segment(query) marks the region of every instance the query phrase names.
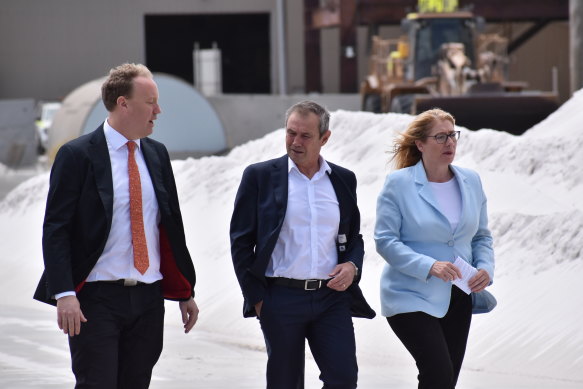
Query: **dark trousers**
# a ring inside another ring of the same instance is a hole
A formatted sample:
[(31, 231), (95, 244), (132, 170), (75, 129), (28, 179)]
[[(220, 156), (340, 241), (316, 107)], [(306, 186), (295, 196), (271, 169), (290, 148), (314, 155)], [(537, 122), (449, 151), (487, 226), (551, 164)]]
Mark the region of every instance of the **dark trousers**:
[(449, 310), (443, 318), (437, 318), (422, 312), (416, 312), (400, 314), (387, 318), (392, 329), (416, 361), (419, 372), (418, 378), (419, 382), (418, 389), (450, 389), (455, 388), (464, 357), (471, 320), (471, 297), (455, 286), (452, 289), (452, 295)]
[(85, 284), (78, 297), (87, 322), (82, 324), (80, 334), (69, 338), (69, 343), (72, 360), (72, 368), (76, 378), (76, 389), (94, 388), (105, 389), (140, 389), (149, 387), (153, 367), (161, 354), (163, 341), (164, 304), (159, 282), (153, 284), (128, 287), (100, 282), (90, 282)]
[(312, 353), (321, 373), (320, 378), (324, 383), (323, 389), (356, 389), (358, 369), (356, 359), (354, 330), (350, 310), (350, 295), (345, 292), (337, 292), (325, 287), (315, 291), (308, 291), (275, 285), (271, 285), (263, 302), (260, 321), (266, 344), (268, 354), (267, 373), (267, 389), (296, 389), (303, 378), (305, 339), (307, 339)]

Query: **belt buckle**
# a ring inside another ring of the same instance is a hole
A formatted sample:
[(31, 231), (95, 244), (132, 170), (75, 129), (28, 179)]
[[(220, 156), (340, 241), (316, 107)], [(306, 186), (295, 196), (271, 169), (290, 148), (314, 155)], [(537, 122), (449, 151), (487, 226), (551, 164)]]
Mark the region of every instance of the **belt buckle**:
[[(304, 289), (304, 290), (308, 291), (312, 291), (317, 290), (321, 287), (322, 280), (312, 279), (310, 280), (305, 280)], [(313, 288), (310, 288), (307, 284), (311, 282), (317, 282), (317, 286)]]
[(123, 285), (127, 287), (128, 286), (136, 286), (138, 282), (137, 280), (131, 279), (124, 279)]

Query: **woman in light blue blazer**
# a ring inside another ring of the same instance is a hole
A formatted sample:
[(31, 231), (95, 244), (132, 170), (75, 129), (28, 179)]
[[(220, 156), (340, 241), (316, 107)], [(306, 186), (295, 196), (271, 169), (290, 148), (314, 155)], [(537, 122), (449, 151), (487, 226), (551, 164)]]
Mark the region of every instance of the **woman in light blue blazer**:
[(451, 389), (455, 387), (465, 352), (472, 312), (472, 298), (451, 282), (464, 279), (460, 267), (452, 264), (458, 257), (478, 270), (469, 280), (466, 287), (476, 293), (492, 283), (494, 267), (492, 239), (488, 226), (486, 199), (478, 174), (471, 170), (452, 165), (460, 132), (454, 130), (454, 117), (438, 108), (419, 114), (401, 136), (396, 139), (393, 159), (397, 170), (388, 176), (378, 199), (376, 224), (374, 237), (377, 251), (387, 261), (381, 277), (381, 295), (382, 315), (386, 317), (392, 329), (415, 359), (419, 372), (419, 388)]

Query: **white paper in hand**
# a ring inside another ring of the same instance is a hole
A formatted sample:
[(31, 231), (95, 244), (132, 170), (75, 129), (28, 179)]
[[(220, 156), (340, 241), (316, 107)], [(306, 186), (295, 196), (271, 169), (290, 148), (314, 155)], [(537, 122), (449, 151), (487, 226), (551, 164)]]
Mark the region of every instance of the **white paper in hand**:
[(464, 260), (458, 256), (455, 260), (453, 264), (459, 269), (462, 275), (462, 278), (459, 278), (452, 281), (452, 283), (458, 287), (467, 294), (471, 294), (471, 290), (468, 284), (470, 279), (479, 271)]

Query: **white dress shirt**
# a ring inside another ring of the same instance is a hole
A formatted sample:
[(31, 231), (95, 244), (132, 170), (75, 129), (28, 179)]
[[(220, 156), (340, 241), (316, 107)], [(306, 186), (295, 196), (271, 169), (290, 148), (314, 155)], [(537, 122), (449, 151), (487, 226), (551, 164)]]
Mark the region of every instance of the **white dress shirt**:
[(142, 191), (142, 207), (144, 226), (149, 258), (149, 269), (142, 275), (134, 266), (130, 213), (127, 139), (109, 125), (106, 119), (104, 126), (104, 130), (110, 156), (112, 172), (114, 194), (113, 199), (113, 215), (111, 229), (103, 252), (87, 278), (86, 282), (105, 280), (132, 279), (148, 283), (163, 279), (160, 270), (159, 230), (158, 224), (160, 219), (158, 205), (153, 186), (141, 149), (140, 140), (135, 140), (137, 147), (134, 153), (140, 176)]
[[(149, 173), (142, 154), (140, 140), (134, 140), (138, 147), (133, 151), (139, 171), (142, 190), (142, 207), (149, 260), (149, 267), (143, 275), (134, 267), (133, 251), (130, 216), (128, 161), (127, 139), (117, 131), (111, 127), (106, 120), (103, 126), (110, 158), (113, 184), (113, 213), (111, 229), (104, 249), (96, 264), (89, 274), (86, 280), (88, 282), (125, 279), (131, 279), (147, 283), (151, 283), (163, 279), (160, 271), (159, 226), (160, 217), (157, 200)], [(56, 299), (69, 295), (74, 295), (74, 292), (70, 291), (55, 295)]]
[(338, 263), (336, 246), (340, 217), (339, 205), (336, 194), (327, 173), (331, 172), (331, 168), (324, 159), (320, 156), (320, 170), (310, 179), (300, 172), (292, 160), (288, 158), (288, 197), (286, 214), (284, 218), (283, 225), (266, 271), (266, 277), (283, 277), (297, 279), (328, 279), (331, 272)]

